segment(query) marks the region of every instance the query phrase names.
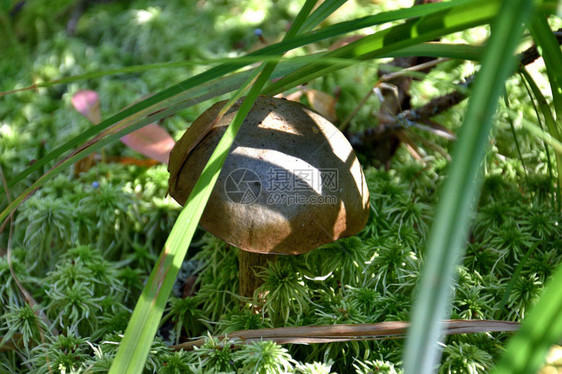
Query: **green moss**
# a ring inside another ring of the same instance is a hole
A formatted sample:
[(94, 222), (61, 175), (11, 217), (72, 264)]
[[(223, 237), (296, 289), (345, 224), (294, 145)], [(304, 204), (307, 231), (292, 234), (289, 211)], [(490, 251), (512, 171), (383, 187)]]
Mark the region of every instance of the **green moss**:
[[(390, 170), (364, 169), (371, 198), (371, 213), (366, 227), (358, 235), (332, 243), (302, 256), (281, 259), (261, 271), (265, 281), (252, 302), (238, 297), (237, 249), (199, 230), (165, 312), (165, 316), (146, 365), (146, 372), (173, 373), (218, 371), (323, 373), (336, 372), (400, 372), (402, 341), (392, 340), (280, 346), (266, 341), (241, 346), (239, 341), (209, 337), (196, 352), (172, 352), (167, 345), (200, 335), (231, 333), (238, 330), (275, 327), (407, 320), (424, 260), (424, 252), (440, 185), (447, 175), (448, 158), (430, 151), (416, 162), (402, 146), (392, 160)], [(29, 369), (35, 372), (78, 371), (107, 372), (136, 301), (181, 208), (166, 195), (168, 175), (165, 164), (149, 168), (107, 162), (113, 156), (140, 157), (118, 141), (95, 155), (97, 165), (76, 175), (70, 169), (51, 180), (22, 204), (16, 215), (11, 240), (13, 270), (23, 288), (29, 291), (37, 304), (30, 304), (22, 295), (3, 252), (0, 258), (0, 333), (5, 343), (22, 333), (19, 352), (0, 352), (0, 371), (15, 372)], [(6, 91), (49, 80), (141, 64), (236, 56), (263, 46), (253, 31), (259, 27), (268, 43), (278, 40), (297, 12), (300, 1), (173, 1), (93, 2), (79, 20), (73, 37), (66, 32), (75, 1), (30, 1), (9, 21), (16, 44), (0, 41), (6, 53), (0, 64), (0, 90)], [(543, 287), (562, 259), (560, 238), (562, 234), (555, 186), (556, 172), (549, 164), (554, 154), (526, 132), (516, 117), (514, 133), (506, 116), (500, 113), (485, 164), (484, 182), (453, 301), (453, 313), (456, 318), (521, 320), (540, 295)], [(207, 66), (195, 65), (176, 69), (156, 68), (136, 73), (106, 76), (1, 96), (0, 113), (0, 166), (7, 181), (51, 150), (93, 126), (71, 108), (71, 96), (81, 88), (99, 91), (104, 118), (141, 98), (203, 71)], [(458, 335), (447, 339), (440, 371), (444, 372), (488, 372), (509, 336), (505, 334)], [(352, 112), (377, 81), (378, 63), (360, 64), (309, 83), (311, 88), (340, 97), (335, 108), (339, 124)], [(474, 70), (474, 64), (449, 61), (411, 85), (414, 106), (453, 88), (452, 83)], [(374, 94), (351, 120), (349, 130), (355, 133), (376, 125), (380, 103)], [(532, 120), (536, 116), (518, 80), (507, 82), (511, 110)], [(177, 138), (207, 105), (203, 103), (178, 113), (161, 123)], [(373, 13), (392, 5), (362, 2), (361, 7), (348, 7), (325, 23)], [(464, 103), (433, 119), (455, 132), (462, 121)], [(10, 191), (14, 197), (52, 166), (51, 162)], [(449, 151), (454, 143), (415, 129), (411, 131)], [(306, 55), (330, 46), (333, 40), (293, 51), (294, 55)], [(8, 247), (8, 229), (0, 235), (0, 249)], [(450, 40), (470, 40), (472, 33), (451, 35)], [(520, 160), (513, 139), (515, 133), (524, 157)], [(0, 209), (5, 209), (8, 200), (1, 196)], [(513, 272), (520, 266), (521, 271), (514, 279)]]

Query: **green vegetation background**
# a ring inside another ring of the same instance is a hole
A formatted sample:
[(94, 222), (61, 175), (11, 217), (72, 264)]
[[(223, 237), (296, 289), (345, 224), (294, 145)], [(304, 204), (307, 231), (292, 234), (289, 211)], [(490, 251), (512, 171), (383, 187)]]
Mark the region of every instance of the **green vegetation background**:
[[(265, 283), (259, 291), (270, 291), (263, 303), (263, 316), (244, 306), (237, 296), (237, 250), (201, 231), (186, 260), (146, 366), (146, 372), (241, 372), (360, 373), (400, 371), (402, 340), (280, 346), (266, 341), (231, 350), (230, 344), (211, 338), (196, 352), (174, 352), (167, 347), (183, 337), (221, 334), (251, 328), (408, 320), (439, 185), (446, 174), (448, 159), (428, 150), (422, 162), (416, 161), (401, 147), (387, 172), (373, 168), (366, 155), (361, 155), (371, 194), (372, 213), (366, 228), (359, 234), (298, 257), (285, 257), (264, 271)], [(11, 245), (15, 274), (38, 303), (31, 307), (24, 301), (10, 272), (6, 256), (0, 257), (0, 337), (23, 336), (23, 347), (0, 353), (0, 372), (106, 372), (138, 296), (180, 209), (166, 194), (168, 174), (164, 165), (149, 168), (102, 162), (76, 178), (71, 170), (55, 178), (23, 204), (16, 216)], [(253, 30), (260, 28), (267, 41), (278, 41), (299, 9), (299, 1), (145, 1), (92, 3), (79, 18), (73, 36), (66, 30), (77, 4), (71, 0), (28, 1), (16, 15), (9, 15), (10, 2), (3, 2), (0, 72), (0, 92), (50, 80), (125, 66), (237, 56), (263, 46)], [(560, 215), (555, 206), (547, 150), (521, 127), (516, 118), (536, 116), (523, 90), (514, 79), (508, 87), (511, 108), (516, 114), (514, 133), (504, 114), (498, 115), (494, 139), (486, 160), (485, 183), (455, 293), (453, 318), (522, 320), (561, 258)], [(93, 89), (100, 93), (102, 112), (109, 115), (143, 97), (206, 69), (205, 65), (178, 68), (151, 68), (139, 73), (110, 76), (0, 96), (0, 165), (7, 180), (50, 150), (91, 126), (70, 104), (71, 96), (80, 89)], [(456, 335), (447, 339), (440, 372), (488, 372), (501, 353), (508, 333)], [(336, 109), (340, 120), (348, 116), (376, 80), (376, 64), (356, 66), (311, 83), (312, 87), (333, 95), (336, 89), (342, 90)], [(413, 85), (414, 106), (454, 88), (453, 83), (474, 70), (471, 63), (447, 62)], [(357, 1), (330, 18), (330, 23), (410, 3)], [(176, 138), (211, 103), (202, 103), (177, 114), (162, 123)], [(374, 96), (350, 123), (352, 133), (374, 125), (379, 104)], [(462, 104), (436, 119), (454, 131), (462, 120)], [(103, 157), (120, 155), (140, 157), (117, 142), (104, 149)], [(484, 28), (451, 36), (450, 40), (483, 40), (488, 31)], [(185, 279), (197, 276), (196, 295), (184, 297)], [(451, 144), (426, 133), (417, 133), (449, 150)], [(329, 46), (317, 45), (292, 52), (296, 56)], [(1, 248), (8, 246), (8, 232), (0, 235)], [(34, 313), (34, 309), (44, 311), (50, 326)], [(522, 147), (522, 159), (515, 150), (514, 134)], [(5, 196), (0, 197), (0, 209), (8, 204)]]

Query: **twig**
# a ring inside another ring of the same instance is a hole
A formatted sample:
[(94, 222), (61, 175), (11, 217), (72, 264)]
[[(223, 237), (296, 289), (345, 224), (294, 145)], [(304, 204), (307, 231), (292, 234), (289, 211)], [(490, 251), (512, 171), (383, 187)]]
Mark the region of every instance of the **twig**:
[[(528, 65), (532, 63), (541, 56), (536, 45), (534, 45), (527, 49), (519, 55), (519, 59), (522, 65)], [(557, 40), (559, 44), (562, 44), (562, 28), (561, 28), (554, 32), (553, 33)]]
[[(420, 107), (403, 111), (397, 115), (395, 121), (400, 123), (400, 120), (413, 121), (421, 121), (430, 118), (447, 110), (463, 101), (468, 96), (467, 89), (458, 89), (450, 93), (434, 98), (424, 105)], [(458, 85), (464, 88), (469, 86), (474, 81), (474, 75), (471, 75)]]
[[(281, 344), (310, 344), (365, 340), (395, 339), (404, 337), (409, 326), (409, 322), (397, 321), (369, 324), (358, 324), (350, 325), (346, 324), (323, 326), (310, 326), (288, 327), (238, 331), (219, 336), (220, 340), (228, 338), (235, 344), (243, 344), (255, 341), (268, 340)], [(519, 327), (519, 323), (508, 321), (484, 320), (445, 320), (446, 335), (471, 333), (494, 332), (515, 332)], [(175, 350), (191, 350), (204, 344), (206, 339), (202, 338), (170, 347)]]
[(385, 73), (379, 80), (379, 82), (387, 82), (396, 78), (408, 75), (409, 72), (425, 70), (434, 67), (439, 64), (451, 60), (448, 58), (439, 58), (421, 63), (414, 66), (390, 73)]
[(402, 76), (406, 75), (410, 72), (424, 70), (433, 67), (442, 62), (448, 61), (448, 58), (441, 58), (439, 59), (431, 60), (423, 63), (394, 72), (385, 74), (382, 76), (380, 78), (373, 88), (364, 96), (360, 102), (352, 112), (346, 118), (339, 127), (340, 131), (345, 131), (351, 121), (372, 95), (380, 84), (384, 83)]
[[(353, 142), (354, 147), (367, 147), (373, 142), (379, 142), (384, 138), (397, 131), (413, 127), (424, 129), (418, 122), (426, 123), (430, 118), (446, 111), (461, 102), (468, 97), (468, 92), (467, 88), (471, 85), (474, 79), (474, 75), (470, 75), (463, 80), (460, 84), (461, 88), (441, 96), (437, 97), (420, 107), (402, 111), (389, 119), (385, 115), (385, 121), (375, 128), (369, 128), (358, 134), (352, 134), (350, 137)], [(518, 55), (521, 65), (528, 65), (534, 62), (540, 55), (537, 46), (533, 45)], [(554, 34), (559, 44), (562, 44), (562, 28), (557, 30)], [(363, 105), (367, 97), (358, 105)], [(350, 121), (352, 117), (347, 117), (346, 122)], [(351, 114), (355, 115), (358, 109)], [(372, 95), (372, 89), (368, 95)], [(425, 64), (415, 65), (417, 67)]]

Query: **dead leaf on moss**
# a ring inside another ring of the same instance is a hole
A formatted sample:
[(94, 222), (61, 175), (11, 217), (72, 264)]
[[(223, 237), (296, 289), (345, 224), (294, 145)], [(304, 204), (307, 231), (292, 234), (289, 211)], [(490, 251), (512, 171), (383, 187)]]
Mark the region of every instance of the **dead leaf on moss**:
[(171, 151), (175, 144), (174, 140), (164, 128), (154, 123), (152, 123), (133, 132), (121, 138), (121, 141), (130, 148), (146, 156), (165, 164), (168, 163), (170, 151)]

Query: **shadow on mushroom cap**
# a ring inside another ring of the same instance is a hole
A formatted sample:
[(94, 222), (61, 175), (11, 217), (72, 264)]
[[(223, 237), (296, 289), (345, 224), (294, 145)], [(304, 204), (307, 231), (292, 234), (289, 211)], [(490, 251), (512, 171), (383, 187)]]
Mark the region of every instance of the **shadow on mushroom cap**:
[[(368, 218), (369, 195), (359, 161), (349, 143), (340, 131), (320, 115), (298, 103), (267, 97), (259, 97), (240, 129), (210, 197), (200, 223), (207, 230), (230, 244), (250, 252), (286, 254), (300, 254), (340, 238), (357, 234), (364, 226)], [(170, 194), (183, 205), (217, 144), (235, 115), (240, 104), (235, 105), (227, 113), (185, 157), (186, 144), (208, 123), (214, 119), (225, 102), (219, 102), (200, 116), (177, 144), (170, 156)]]

